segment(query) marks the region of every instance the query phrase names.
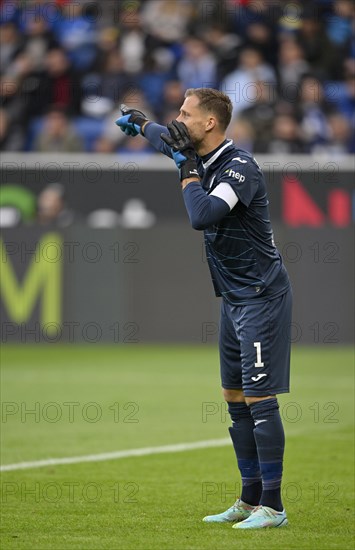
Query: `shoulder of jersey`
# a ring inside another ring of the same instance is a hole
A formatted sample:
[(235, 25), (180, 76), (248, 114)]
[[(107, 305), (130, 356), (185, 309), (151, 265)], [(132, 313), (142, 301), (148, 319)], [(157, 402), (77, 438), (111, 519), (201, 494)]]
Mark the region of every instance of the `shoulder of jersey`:
[(244, 165), (251, 164), (255, 163), (255, 160), (250, 152), (244, 150), (234, 146), (234, 150), (231, 155), (230, 162), (233, 163)]
[(255, 160), (251, 154), (245, 151), (241, 150), (236, 150), (221, 167), (221, 175), (225, 175), (233, 177), (237, 179), (240, 173), (247, 174), (245, 173), (251, 174), (259, 168)]

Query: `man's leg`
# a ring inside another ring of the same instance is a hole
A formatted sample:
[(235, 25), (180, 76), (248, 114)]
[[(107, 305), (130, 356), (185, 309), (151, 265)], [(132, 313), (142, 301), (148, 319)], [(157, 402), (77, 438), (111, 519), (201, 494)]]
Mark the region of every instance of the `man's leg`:
[(251, 506), (258, 506), (262, 488), (261, 476), (256, 444), (253, 431), (254, 423), (249, 408), (246, 403), (242, 387), (242, 364), (240, 343), (237, 337), (232, 312), (242, 313), (242, 308), (232, 308), (228, 303), (223, 304), (221, 314), (220, 343), (219, 341), (222, 385), (224, 398), (228, 405), (228, 409), (232, 422), (232, 426), (229, 430), (235, 452), (242, 481), (241, 501)]
[(242, 390), (231, 390), (223, 389), (224, 397), (228, 404), (228, 409), (232, 422), (232, 426), (229, 430), (235, 452), (242, 481), (241, 501), (252, 506), (257, 506), (260, 500), (262, 489), (261, 474), (257, 449), (254, 433), (254, 421), (249, 408), (245, 401)]
[(250, 407), (252, 417), (255, 425), (254, 432), (262, 479), (262, 494), (260, 500), (260, 505), (267, 506), (277, 511), (282, 511), (283, 507), (281, 497), (281, 485), (285, 442), (284, 431), (279, 411), (279, 406), (276, 397), (270, 397), (263, 399), (247, 398), (247, 402)]
[(242, 489), (241, 500), (254, 506), (259, 504), (270, 507), (277, 511), (283, 511), (281, 496), (281, 484), (285, 437), (277, 400), (274, 396), (256, 397), (249, 397), (245, 398), (241, 390), (223, 390), (233, 422), (233, 426), (230, 431), (242, 479)]
[(281, 487), (285, 441), (284, 432), (278, 405), (276, 394), (289, 391), (290, 336), (289, 331), (291, 323), (291, 292), (265, 304), (248, 307), (245, 312), (244, 323), (240, 332), (241, 346), (243, 354), (243, 389), (246, 403), (250, 408), (254, 424), (254, 436), (256, 444), (262, 480), (262, 494), (260, 500), (260, 507), (246, 520), (241, 523), (237, 528), (279, 527), (288, 524), (281, 498)]
[[(235, 522), (244, 520), (249, 516), (259, 502), (262, 489), (261, 478), (256, 445), (253, 432), (254, 426), (253, 420), (241, 389), (223, 389), (224, 397), (228, 404), (228, 408), (233, 424), (229, 429), (242, 479), (242, 489), (241, 496), (234, 505), (223, 513), (204, 517), (205, 522)], [(242, 384), (240, 345), (236, 337), (234, 328), (228, 313), (228, 304), (222, 304), (220, 331), (220, 358), (222, 386), (241, 388)]]
[(245, 398), (250, 407), (255, 426), (254, 433), (258, 454), (262, 480), (262, 494), (260, 500), (260, 504), (248, 518), (235, 526), (240, 529), (251, 529), (271, 527), (282, 527), (288, 524), (286, 513), (283, 507), (281, 497), (281, 485), (283, 464), (284, 444), (285, 441), (283, 428), (276, 397), (268, 396), (264, 398)]

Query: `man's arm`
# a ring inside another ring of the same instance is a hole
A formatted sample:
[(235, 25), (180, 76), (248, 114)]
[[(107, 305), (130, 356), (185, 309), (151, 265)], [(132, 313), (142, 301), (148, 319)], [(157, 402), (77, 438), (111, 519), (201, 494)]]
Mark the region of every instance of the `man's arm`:
[(179, 170), (180, 177), (185, 205), (193, 228), (198, 230), (202, 230), (219, 222), (223, 217), (227, 215), (236, 204), (238, 199), (230, 185), (222, 183), (209, 195), (205, 192), (201, 186), (196, 161), (196, 154), (188, 130), (184, 124), (178, 121), (174, 121), (167, 126), (169, 134), (162, 134), (161, 139), (171, 148), (173, 158)]
[(146, 115), (141, 111), (127, 107), (126, 105), (122, 104), (121, 109), (122, 116), (116, 120), (116, 125), (119, 126), (124, 133), (129, 136), (134, 137), (140, 134), (146, 138), (150, 142), (153, 147), (162, 153), (172, 158), (172, 153), (171, 148), (166, 145), (161, 139), (161, 134), (167, 134), (168, 132), (167, 128), (157, 124), (147, 119)]
[(148, 120), (144, 124), (142, 127), (142, 134), (151, 144), (154, 148), (168, 157), (173, 158), (172, 150), (161, 138), (161, 134), (169, 134), (168, 129), (164, 126), (158, 124)]
[(217, 223), (228, 214), (237, 203), (238, 199), (231, 187), (227, 184), (219, 184), (214, 191), (209, 195), (202, 188), (200, 182), (189, 178), (182, 181), (183, 197), (192, 227), (197, 230), (203, 230)]

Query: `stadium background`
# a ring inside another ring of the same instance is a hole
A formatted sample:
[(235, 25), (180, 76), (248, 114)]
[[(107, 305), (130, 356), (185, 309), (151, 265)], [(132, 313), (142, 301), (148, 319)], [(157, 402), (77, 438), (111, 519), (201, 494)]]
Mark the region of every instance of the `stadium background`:
[[(0, 292), (1, 338), (1, 394), (2, 480), (1, 484), (3, 548), (229, 548), (236, 538), (224, 530), (206, 533), (199, 519), (212, 508), (225, 508), (238, 492), (230, 446), (145, 457), (18, 470), (17, 463), (225, 438), (228, 423), (219, 390), (217, 346), (219, 301), (213, 296), (200, 235), (189, 227), (173, 165), (153, 152), (142, 138), (128, 139), (113, 125), (121, 102), (137, 107), (162, 124), (176, 116), (186, 87), (215, 86), (229, 94), (235, 106), (229, 137), (254, 152), (267, 177), (275, 238), (290, 273), (295, 296), (292, 338), (294, 343), (292, 394), (280, 398), (288, 440), (284, 497), (293, 527), (289, 533), (242, 539), (243, 548), (342, 548), (351, 546), (348, 516), (352, 507), (353, 381), (353, 239), (354, 103), (354, 19), (352, 4), (346, 0), (305, 2), (191, 1), (0, 1), (0, 123), (1, 163), (0, 216), (2, 235)], [(79, 403), (71, 419), (67, 403)], [(78, 483), (78, 492), (67, 492), (70, 482)]]

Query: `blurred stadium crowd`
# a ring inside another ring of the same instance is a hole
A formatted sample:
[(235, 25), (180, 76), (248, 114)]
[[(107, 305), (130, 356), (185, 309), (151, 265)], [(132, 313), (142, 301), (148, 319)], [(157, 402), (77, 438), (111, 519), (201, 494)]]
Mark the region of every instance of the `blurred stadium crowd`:
[(144, 138), (129, 139), (113, 125), (122, 102), (138, 108), (159, 122), (166, 123), (177, 116), (186, 88), (207, 86), (216, 87), (228, 94), (235, 106), (229, 134), (240, 146), (256, 153), (310, 153), (335, 157), (355, 151), (353, 130), (355, 98), (355, 71), (354, 4), (349, 0), (284, 1), (212, 0), (107, 0), (103, 1), (71, 0), (0, 0), (0, 102), (0, 146), (3, 151), (152, 153)]

